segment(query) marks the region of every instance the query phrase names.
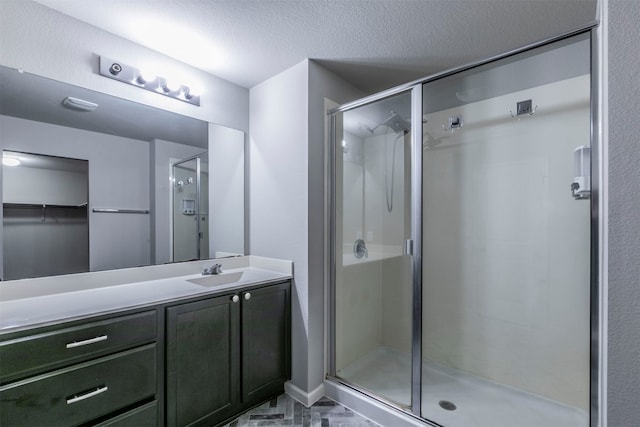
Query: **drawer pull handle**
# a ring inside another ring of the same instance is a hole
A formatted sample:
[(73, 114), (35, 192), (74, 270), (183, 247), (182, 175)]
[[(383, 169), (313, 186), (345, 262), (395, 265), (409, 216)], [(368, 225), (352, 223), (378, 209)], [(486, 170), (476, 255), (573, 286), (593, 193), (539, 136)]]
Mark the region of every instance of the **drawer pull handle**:
[(67, 399), (67, 404), (69, 405), (98, 395), (107, 391), (109, 387), (105, 386), (100, 386), (88, 392), (81, 394), (77, 394)]
[(68, 349), (87, 345), (107, 340), (108, 336), (106, 335), (102, 335), (97, 337), (81, 341), (78, 341), (66, 344), (66, 348)]

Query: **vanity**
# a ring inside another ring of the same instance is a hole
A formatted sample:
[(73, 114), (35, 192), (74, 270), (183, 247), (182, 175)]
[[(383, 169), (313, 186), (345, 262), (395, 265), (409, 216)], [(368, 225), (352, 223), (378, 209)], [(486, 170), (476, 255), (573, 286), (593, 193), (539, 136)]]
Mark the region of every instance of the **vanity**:
[[(247, 409), (283, 392), (285, 383), (290, 377), (291, 353), (291, 262), (252, 256), (237, 257), (4, 282), (0, 291), (0, 426), (75, 425), (122, 426), (215, 426), (223, 424)], [(202, 271), (215, 263), (221, 264), (222, 273), (202, 276)]]

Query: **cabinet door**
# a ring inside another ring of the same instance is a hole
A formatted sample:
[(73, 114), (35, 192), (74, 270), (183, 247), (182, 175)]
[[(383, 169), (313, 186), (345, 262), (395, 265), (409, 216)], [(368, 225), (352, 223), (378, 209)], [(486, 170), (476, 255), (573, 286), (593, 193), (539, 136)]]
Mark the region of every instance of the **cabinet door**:
[(232, 301), (231, 296), (224, 296), (167, 308), (167, 343), (166, 376), (167, 426), (213, 425), (232, 415), (238, 409), (240, 393), (239, 386), (239, 303)]
[(253, 405), (283, 391), (285, 382), (290, 378), (290, 282), (282, 284), (269, 286), (242, 293), (242, 319), (241, 323), (242, 335), (242, 369), (243, 401), (244, 405)]

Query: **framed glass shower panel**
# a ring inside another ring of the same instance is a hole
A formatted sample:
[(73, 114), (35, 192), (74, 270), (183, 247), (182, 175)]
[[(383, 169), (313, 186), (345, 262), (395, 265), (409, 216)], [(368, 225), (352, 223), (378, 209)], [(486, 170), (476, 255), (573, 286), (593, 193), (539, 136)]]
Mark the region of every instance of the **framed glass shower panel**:
[(411, 101), (411, 92), (406, 92), (335, 114), (334, 156), (335, 184), (335, 236), (334, 327), (335, 375), (343, 381), (370, 392), (380, 398), (405, 408), (411, 407), (412, 376), (411, 371), (413, 287), (412, 272), (412, 257), (406, 252), (407, 242), (412, 237), (411, 220)]

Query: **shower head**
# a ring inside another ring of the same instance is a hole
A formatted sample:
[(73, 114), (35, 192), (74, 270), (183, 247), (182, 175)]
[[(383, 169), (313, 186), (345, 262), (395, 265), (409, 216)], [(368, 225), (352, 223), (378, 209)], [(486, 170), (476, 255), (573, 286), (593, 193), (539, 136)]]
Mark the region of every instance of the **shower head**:
[(380, 124), (390, 128), (394, 131), (399, 134), (405, 134), (411, 131), (411, 124), (396, 112), (392, 111), (392, 115)]

